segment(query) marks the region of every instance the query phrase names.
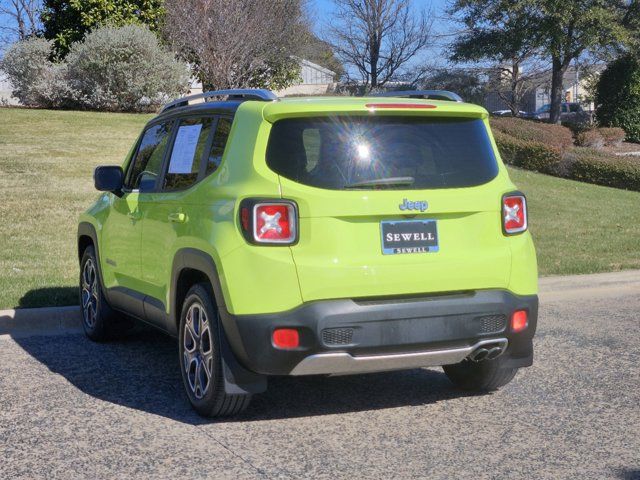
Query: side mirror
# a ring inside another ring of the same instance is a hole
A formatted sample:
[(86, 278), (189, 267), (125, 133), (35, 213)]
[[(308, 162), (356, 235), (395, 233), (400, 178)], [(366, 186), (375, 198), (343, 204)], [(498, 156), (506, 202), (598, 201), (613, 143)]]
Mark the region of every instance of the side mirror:
[(124, 177), (123, 169), (119, 166), (97, 166), (94, 172), (94, 182), (95, 188), (99, 191), (104, 191), (111, 192), (118, 196), (122, 196), (122, 192)]

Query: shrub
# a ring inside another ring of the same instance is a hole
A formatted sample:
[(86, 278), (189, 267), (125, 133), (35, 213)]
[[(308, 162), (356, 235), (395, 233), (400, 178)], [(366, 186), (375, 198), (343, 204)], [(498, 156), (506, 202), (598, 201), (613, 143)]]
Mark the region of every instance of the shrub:
[(532, 140), (525, 140), (508, 135), (498, 130), (493, 133), (502, 158), (506, 163), (529, 170), (552, 174), (558, 174), (561, 168), (563, 152), (559, 147)]
[(625, 131), (621, 128), (614, 128), (599, 128), (598, 130), (604, 139), (607, 146), (619, 146), (625, 139), (626, 135)]
[(73, 44), (66, 58), (67, 66), (72, 89), (78, 94), (76, 100), (83, 108), (116, 111), (152, 111), (169, 99), (184, 93), (188, 85), (188, 70), (186, 65), (176, 61), (175, 57), (160, 45), (156, 36), (145, 27), (129, 25), (120, 28), (104, 27), (95, 30), (87, 35), (83, 41)]
[(586, 122), (575, 122), (561, 121), (561, 125), (569, 129), (573, 133), (574, 137), (578, 134), (594, 128), (590, 123)]
[(573, 146), (573, 136), (571, 130), (560, 125), (550, 124), (517, 118), (492, 118), (490, 121), (493, 130), (507, 134), (520, 140), (538, 142), (545, 144), (558, 149), (564, 152), (569, 148)]
[(640, 160), (634, 157), (619, 156), (596, 150), (585, 148), (576, 148), (567, 155), (569, 176), (575, 180), (618, 188), (640, 191)]
[(5, 72), (13, 87), (12, 95), (20, 101), (24, 106), (51, 106), (48, 100), (49, 95), (46, 89), (52, 78), (57, 76), (59, 72), (54, 72), (54, 66), (49, 60), (52, 46), (52, 42), (39, 38), (33, 38), (11, 44), (0, 63), (0, 68)]
[(605, 140), (602, 134), (596, 129), (591, 129), (576, 134), (575, 141), (576, 145), (586, 147), (597, 149), (603, 148), (605, 144)]
[(152, 111), (169, 99), (184, 93), (188, 85), (189, 73), (186, 65), (177, 61), (174, 56), (160, 45), (155, 35), (144, 27), (130, 25), (121, 28), (107, 27), (98, 28), (88, 35), (83, 42), (73, 44), (70, 52), (62, 63), (54, 63), (49, 60), (53, 43), (42, 39), (30, 39), (17, 42), (8, 49), (0, 65), (14, 86), (13, 95), (24, 105), (33, 107), (56, 108), (74, 108), (119, 111)]
[(629, 55), (612, 62), (602, 73), (598, 82), (595, 97), (597, 119), (600, 125), (607, 127), (619, 127), (625, 130), (627, 140), (634, 142), (640, 142), (640, 61), (633, 56)]

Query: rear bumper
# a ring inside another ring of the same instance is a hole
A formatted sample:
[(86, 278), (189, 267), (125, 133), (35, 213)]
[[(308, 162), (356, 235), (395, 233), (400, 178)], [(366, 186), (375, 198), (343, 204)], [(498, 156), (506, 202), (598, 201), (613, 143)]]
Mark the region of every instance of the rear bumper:
[[(252, 372), (271, 375), (347, 374), (459, 363), (481, 344), (504, 340), (509, 344), (504, 354), (505, 366), (522, 367), (531, 365), (533, 357), (532, 339), (537, 325), (538, 296), (517, 296), (505, 290), (482, 290), (480, 291), (405, 298), (351, 300), (345, 299), (310, 302), (290, 311), (274, 314), (234, 316), (222, 308), (220, 313), (225, 332), (231, 347), (238, 360)], [(281, 350), (272, 345), (271, 337), (274, 328), (298, 328), (301, 346), (294, 350)], [(513, 333), (509, 327), (509, 320), (513, 310), (528, 310), (528, 326), (523, 332)]]

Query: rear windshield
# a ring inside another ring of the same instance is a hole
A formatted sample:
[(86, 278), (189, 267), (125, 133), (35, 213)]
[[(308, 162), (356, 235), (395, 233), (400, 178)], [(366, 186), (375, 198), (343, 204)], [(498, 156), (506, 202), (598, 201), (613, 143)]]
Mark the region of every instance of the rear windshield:
[(341, 116), (341, 117), (285, 119), (276, 122), (272, 127), (267, 152), (267, 163), (274, 172), (299, 183), (326, 189), (376, 189), (380, 188), (401, 189), (421, 189), (466, 187), (480, 185), (494, 178), (498, 172), (497, 162), (483, 121), (479, 119), (443, 118), (367, 117)]

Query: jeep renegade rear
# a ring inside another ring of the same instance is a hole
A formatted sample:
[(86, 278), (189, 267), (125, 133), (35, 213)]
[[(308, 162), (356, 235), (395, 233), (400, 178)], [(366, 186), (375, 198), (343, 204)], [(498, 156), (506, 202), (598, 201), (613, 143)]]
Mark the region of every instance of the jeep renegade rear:
[(105, 192), (80, 219), (81, 298), (85, 332), (95, 341), (110, 337), (126, 316), (141, 319), (178, 338), (181, 374), (191, 403), (202, 416), (237, 414), (247, 406), (251, 395), (264, 391), (269, 375), (353, 374), (440, 365), (458, 387), (489, 392), (511, 381), (518, 368), (531, 365), (537, 316), (537, 274), (535, 253), (527, 225), (526, 199), (510, 181), (490, 132), (487, 112), (447, 92), (396, 92), (383, 97), (279, 99), (262, 89), (202, 93), (204, 100), (228, 95), (227, 100), (190, 104), (191, 96), (171, 103), (147, 126), (122, 167), (98, 167), (95, 174), (96, 188)]

